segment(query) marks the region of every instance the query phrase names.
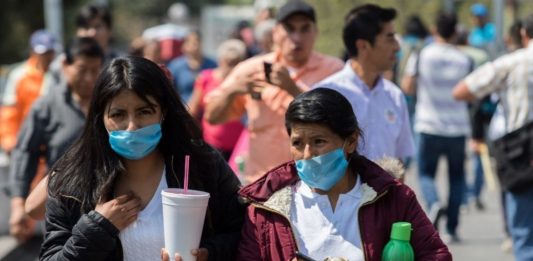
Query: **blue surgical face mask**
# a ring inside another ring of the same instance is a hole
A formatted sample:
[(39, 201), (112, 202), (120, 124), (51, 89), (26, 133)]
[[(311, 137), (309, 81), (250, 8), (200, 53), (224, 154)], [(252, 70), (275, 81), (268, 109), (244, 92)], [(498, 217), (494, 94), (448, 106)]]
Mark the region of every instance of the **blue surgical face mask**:
[(343, 148), (339, 148), (337, 149), (322, 155), (317, 156), (307, 160), (296, 160), (296, 166), (297, 172), (301, 180), (309, 186), (313, 188), (317, 188), (324, 191), (329, 191), (344, 175), (348, 166), (348, 162), (345, 157)]
[(132, 160), (137, 160), (146, 156), (156, 148), (162, 136), (161, 127), (160, 123), (157, 123), (132, 131), (121, 130), (109, 132), (109, 141), (112, 149), (118, 154), (125, 158)]

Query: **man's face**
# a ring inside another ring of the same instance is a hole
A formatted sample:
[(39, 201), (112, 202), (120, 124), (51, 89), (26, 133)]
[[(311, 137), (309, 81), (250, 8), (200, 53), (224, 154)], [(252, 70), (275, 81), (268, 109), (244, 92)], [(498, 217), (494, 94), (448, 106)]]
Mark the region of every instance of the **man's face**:
[(86, 99), (90, 99), (92, 94), (95, 83), (103, 62), (101, 58), (82, 56), (78, 56), (74, 58), (72, 65), (64, 62), (63, 67), (63, 71), (65, 75), (67, 83), (72, 92), (77, 94), (82, 98)]
[(160, 50), (159, 43), (156, 41), (151, 41), (147, 43), (143, 49), (143, 57), (152, 61), (156, 63), (164, 63), (161, 58), (160, 54)]
[(397, 60), (396, 55), (400, 48), (398, 42), (395, 37), (394, 25), (392, 21), (384, 24), (383, 23), (382, 30), (375, 38), (374, 44), (370, 47), (367, 55), (370, 63), (374, 65), (376, 69), (380, 71), (384, 71), (392, 69)]
[(474, 15), (473, 18), (472, 18), (475, 25), (480, 27), (484, 25), (486, 20), (484, 16), (478, 16)]
[(106, 50), (108, 46), (111, 36), (111, 31), (100, 17), (96, 17), (89, 21), (88, 27), (82, 28), (78, 28), (76, 33), (78, 37), (89, 37), (95, 39), (101, 47), (102, 49)]
[(38, 58), (39, 62), (39, 63), (44, 71), (47, 71), (49, 68), (49, 66), (52, 62), (55, 56), (55, 51), (51, 50), (41, 54), (36, 54)]
[(275, 38), (279, 47), (283, 59), (293, 66), (303, 66), (307, 61), (311, 54), (317, 34), (317, 29), (316, 24), (304, 15), (296, 14), (291, 16), (281, 23), (277, 24), (274, 30), (276, 35)]
[(183, 53), (188, 55), (195, 56), (200, 55), (201, 49), (201, 41), (199, 36), (195, 33), (189, 33), (184, 40), (182, 47), (182, 51)]

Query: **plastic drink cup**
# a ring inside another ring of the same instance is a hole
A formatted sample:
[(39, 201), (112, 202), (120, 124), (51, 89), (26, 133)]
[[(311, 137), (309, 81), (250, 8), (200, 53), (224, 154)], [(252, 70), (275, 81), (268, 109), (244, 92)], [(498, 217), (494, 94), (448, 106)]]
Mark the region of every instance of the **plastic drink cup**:
[(205, 216), (210, 194), (206, 192), (189, 189), (185, 194), (183, 189), (171, 188), (167, 188), (162, 191), (163, 217), (165, 247), (172, 261), (175, 253), (179, 253), (184, 261), (190, 261), (197, 260), (190, 254), (191, 250), (199, 247)]

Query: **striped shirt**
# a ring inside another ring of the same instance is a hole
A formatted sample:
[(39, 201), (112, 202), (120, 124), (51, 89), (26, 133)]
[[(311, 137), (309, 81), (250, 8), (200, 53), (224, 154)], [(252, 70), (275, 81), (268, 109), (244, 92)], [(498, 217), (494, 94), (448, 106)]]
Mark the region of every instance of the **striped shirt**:
[(456, 84), (466, 76), (470, 72), (473, 65), (472, 60), (465, 54), (453, 45), (442, 43), (432, 43), (423, 49), (420, 53), (420, 58), (414, 53), (409, 59), (406, 67), (406, 75), (417, 76), (417, 100), (415, 116), (415, 123), (414, 127), (417, 132), (448, 137), (467, 136), (470, 132), (470, 125), (466, 103), (455, 100), (452, 95), (452, 91)]
[(506, 132), (510, 132), (519, 128), (528, 122), (533, 120), (533, 42), (530, 41), (527, 48), (520, 49), (483, 65), (466, 77), (465, 81), (470, 92), (479, 98), (493, 92), (499, 92), (501, 104), (505, 120)]

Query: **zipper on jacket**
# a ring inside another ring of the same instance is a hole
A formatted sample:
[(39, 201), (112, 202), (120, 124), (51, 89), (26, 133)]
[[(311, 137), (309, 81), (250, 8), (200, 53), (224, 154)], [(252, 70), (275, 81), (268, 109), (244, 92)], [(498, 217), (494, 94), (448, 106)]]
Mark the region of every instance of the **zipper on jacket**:
[(296, 251), (300, 251), (299, 250), (298, 242), (295, 237), (294, 229), (289, 219), (284, 215), (278, 211), (275, 210), (265, 206), (264, 205), (253, 200), (249, 199), (251, 201), (251, 205), (252, 205), (260, 209), (262, 209), (276, 214), (279, 215), (287, 220), (288, 223), (291, 230), (291, 235), (293, 240), (294, 240), (296, 248)]
[(376, 196), (373, 200), (366, 202), (360, 206), (357, 210), (357, 219), (359, 230), (360, 238), (362, 246), (362, 248), (364, 256), (364, 260), (368, 260), (367, 256), (367, 252), (365, 250), (365, 241), (363, 240), (362, 231), (363, 227), (361, 225), (360, 218), (360, 214), (359, 216), (360, 211), (363, 207), (371, 204), (375, 202), (380, 198), (387, 194), (388, 190), (386, 190), (386, 191)]

